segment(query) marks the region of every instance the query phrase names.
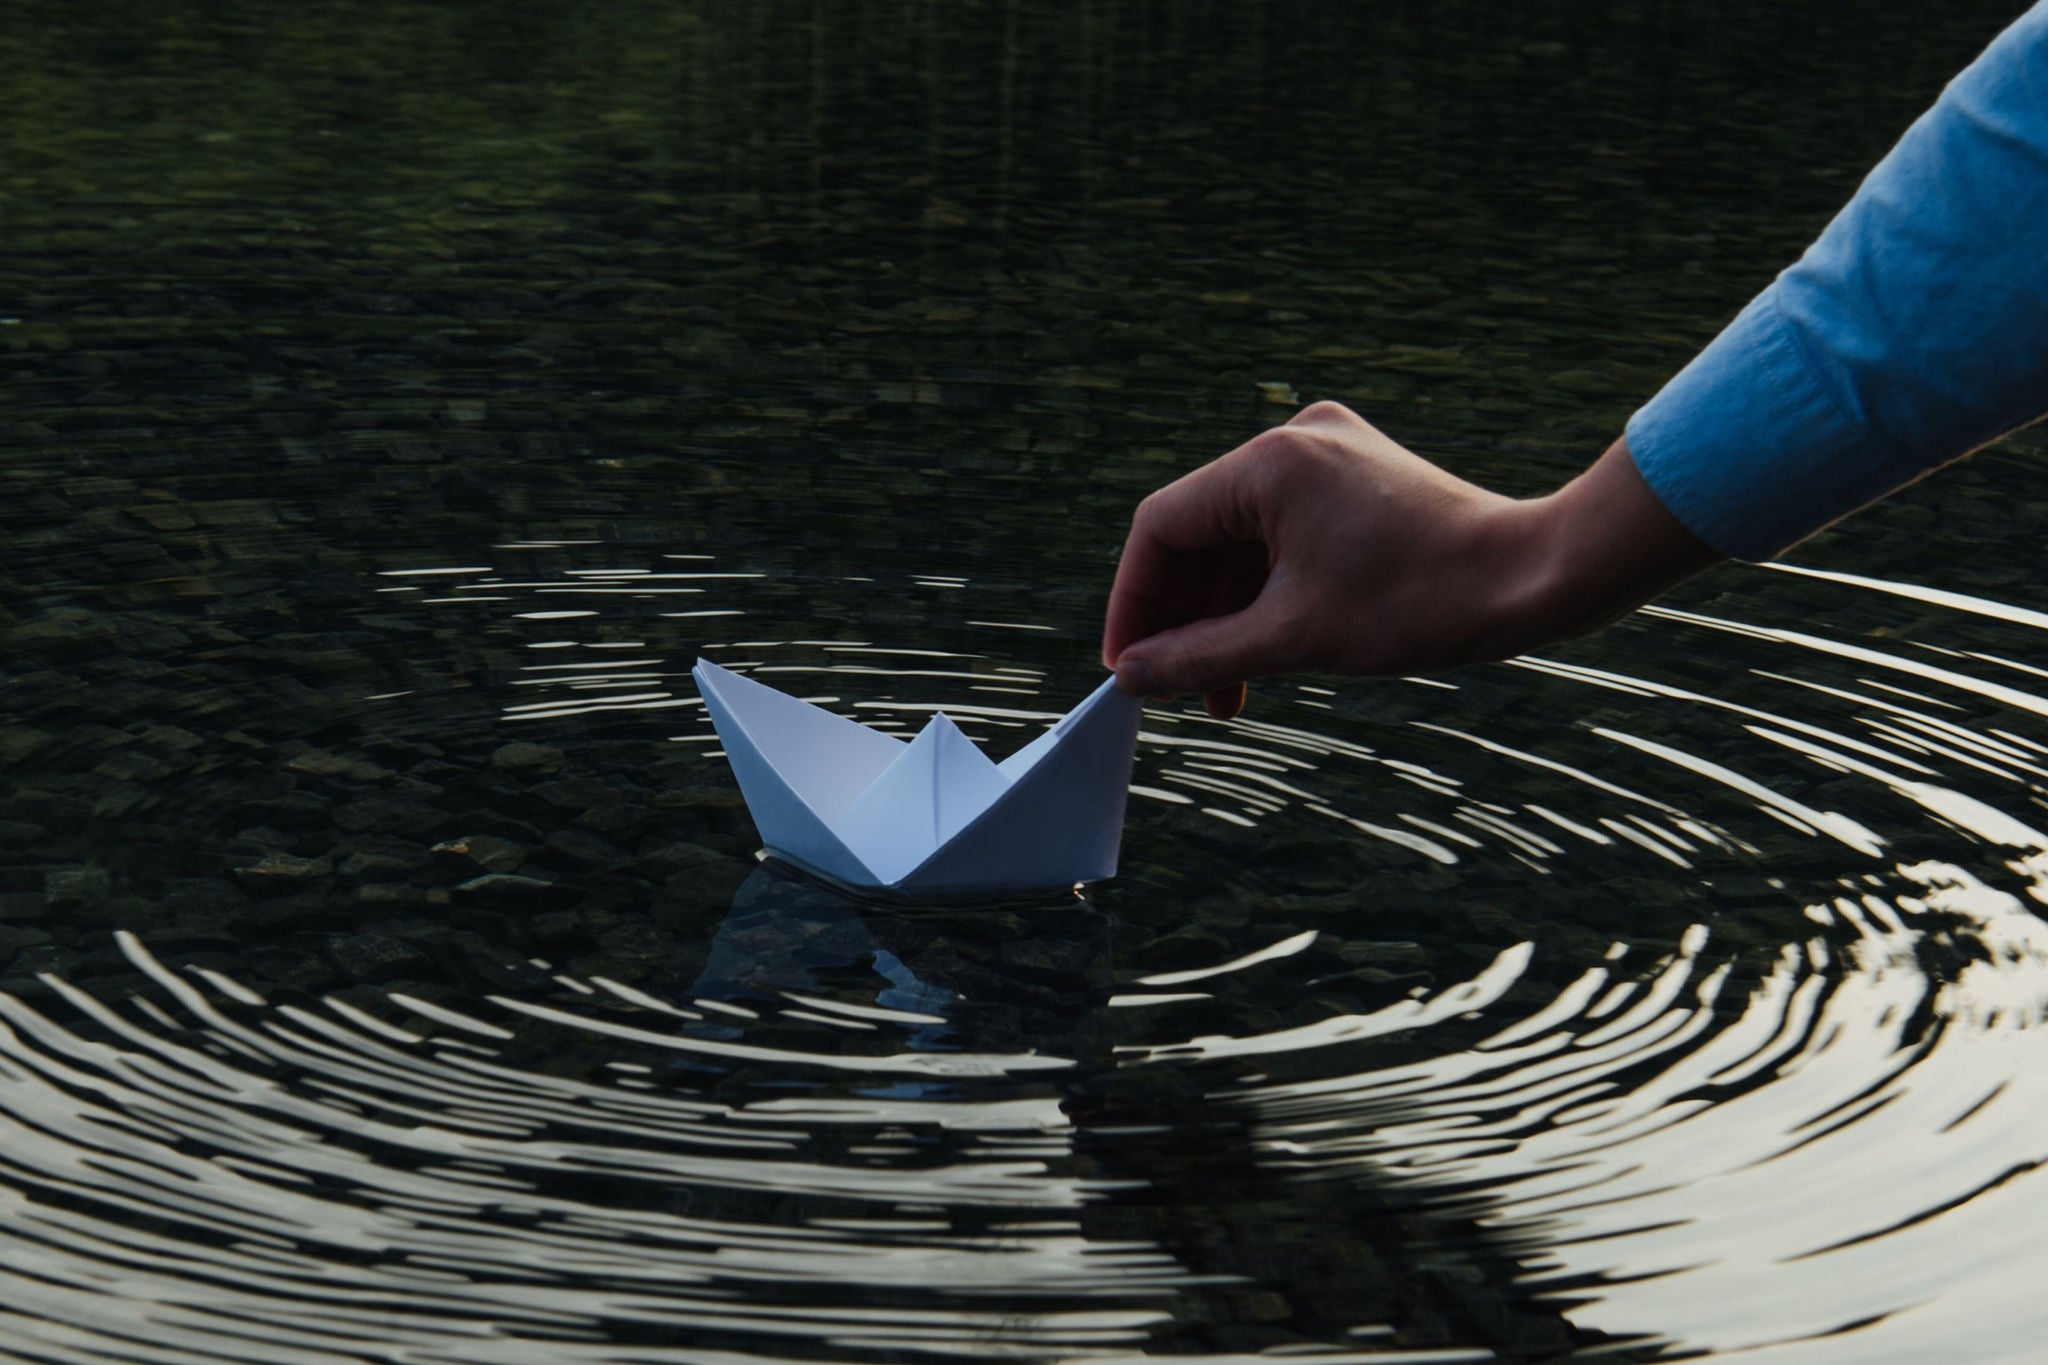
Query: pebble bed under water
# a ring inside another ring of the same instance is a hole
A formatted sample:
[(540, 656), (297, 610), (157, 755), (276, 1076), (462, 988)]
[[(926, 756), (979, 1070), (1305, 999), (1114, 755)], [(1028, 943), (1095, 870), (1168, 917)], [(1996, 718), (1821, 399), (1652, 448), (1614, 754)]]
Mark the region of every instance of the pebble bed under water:
[[(974, 602), (987, 651), (751, 638), (752, 574), (658, 555), (647, 568), (390, 570), (360, 586), (393, 613), (482, 612), (530, 657), (491, 689), (497, 720), (473, 758), (434, 742), (417, 692), (363, 701), (381, 737), (365, 748), (283, 747), (263, 759), (291, 781), (226, 847), (227, 880), (175, 879), (160, 918), (104, 935), (17, 916), (17, 971), (67, 941), (74, 955), (0, 995), (1, 1252), (12, 1278), (0, 1339), (28, 1360), (481, 1360), (1108, 1358), (1152, 1352), (1358, 1361), (1522, 1359), (1604, 1339), (1837, 1360), (1843, 1326), (1909, 1356), (2031, 1331), (2028, 1240), (2043, 1144), (2035, 1041), (2048, 999), (2048, 835), (2040, 834), (2048, 707), (2020, 654), (2048, 618), (1983, 599), (1820, 571), (1734, 570), (1863, 627), (1904, 605), (1926, 623), (1905, 646), (1874, 630), (1772, 626), (1661, 606), (1607, 645), (1627, 671), (1583, 649), (1439, 679), (1267, 687), (1241, 722), (1155, 709), (1142, 736), (1122, 876), (1073, 899), (928, 911), (860, 904), (751, 854), (751, 832), (686, 671), (697, 649), (887, 729), (913, 731), (937, 704), (999, 754), (1059, 714), (1046, 679), (1072, 644), (961, 578), (891, 584)], [(337, 896), (360, 926), (324, 927)]]
[(1527, 493), (1572, 469), (1764, 278), (2001, 15), (1861, 26), (1783, 6), (1698, 13), (1588, 4), (1486, 24), (1309, 5), (1298, 23), (1104, 2), (880, 9), (862, 24), (796, 4), (627, 6), (605, 20), (523, 5), (518, 23), (405, 4), (191, 23), (115, 9), (0, 33), (15, 88), (4, 204), (22, 241), (0, 325), (0, 774), (0, 1360), (265, 1365), (1207, 1360), (1276, 1362), (2026, 1360), (2048, 1327), (2036, 1241), (2048, 1127), (2048, 656), (2036, 441), (1978, 458), (1767, 567), (1724, 567), (1595, 639), (1438, 679), (1266, 681), (1238, 722), (1155, 706), (1141, 736), (1120, 876), (1075, 894), (935, 910), (860, 903), (763, 858), (688, 671), (700, 655), (904, 736), (940, 709), (1001, 758), (1094, 687), (1097, 620), (1128, 508), (1148, 489), (1313, 398), (1336, 396), (1475, 479)]

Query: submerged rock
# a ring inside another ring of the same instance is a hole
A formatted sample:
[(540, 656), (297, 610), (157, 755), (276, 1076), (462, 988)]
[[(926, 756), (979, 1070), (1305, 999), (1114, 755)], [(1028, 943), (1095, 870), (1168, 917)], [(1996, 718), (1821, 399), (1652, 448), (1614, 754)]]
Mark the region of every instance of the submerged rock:
[(469, 907), (513, 913), (521, 913), (562, 908), (576, 899), (576, 892), (571, 888), (536, 878), (510, 874), (491, 873), (463, 882), (454, 888), (456, 902)]
[(74, 906), (105, 895), (109, 891), (110, 875), (106, 868), (92, 864), (54, 868), (47, 872), (44, 879), (45, 893), (50, 905), (58, 907)]
[(417, 975), (431, 968), (432, 960), (412, 943), (383, 929), (367, 929), (351, 933), (330, 935), (326, 943), (327, 956), (344, 975), (360, 983), (379, 984), (403, 977)]
[(52, 939), (49, 933), (41, 929), (20, 925), (0, 924), (0, 961), (10, 960), (23, 949), (50, 944)]
[(289, 894), (304, 890), (331, 874), (333, 867), (331, 860), (324, 858), (304, 858), (281, 852), (270, 852), (253, 864), (233, 868), (233, 874), (237, 882), (251, 894), (259, 897)]
[(461, 866), (475, 868), (487, 873), (510, 873), (516, 871), (525, 861), (528, 851), (525, 847), (510, 840), (487, 834), (473, 834), (435, 844), (430, 851), (438, 858)]
[(0, 892), (0, 924), (17, 923), (45, 919), (50, 913), (50, 908), (44, 895), (31, 892)]
[(287, 769), (296, 773), (325, 777), (338, 777), (358, 782), (378, 782), (394, 777), (393, 771), (363, 759), (310, 748), (294, 757), (286, 763)]
[(545, 776), (559, 771), (563, 765), (564, 753), (558, 749), (526, 741), (516, 741), (502, 746), (492, 754), (493, 766), (524, 776)]

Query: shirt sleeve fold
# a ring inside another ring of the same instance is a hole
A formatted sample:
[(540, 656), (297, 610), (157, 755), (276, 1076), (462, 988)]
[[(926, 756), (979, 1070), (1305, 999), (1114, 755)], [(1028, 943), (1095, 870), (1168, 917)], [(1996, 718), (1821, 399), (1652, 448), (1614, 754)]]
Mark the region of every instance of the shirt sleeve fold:
[(2048, 4), (2043, 2), (2005, 31), (1911, 128), (1814, 244), (1627, 424), (1627, 440), (1639, 471), (1666, 507), (1708, 545), (1736, 559), (1767, 560), (1828, 522), (2048, 412)]

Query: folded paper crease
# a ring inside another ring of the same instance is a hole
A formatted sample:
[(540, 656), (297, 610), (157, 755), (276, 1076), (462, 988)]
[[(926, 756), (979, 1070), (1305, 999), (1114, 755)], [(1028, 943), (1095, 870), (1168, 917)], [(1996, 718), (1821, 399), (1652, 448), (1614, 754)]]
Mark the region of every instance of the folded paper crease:
[(851, 886), (918, 898), (961, 898), (1049, 889), (1114, 874), (1142, 705), (1106, 681), (1067, 716), (1001, 763), (995, 763), (941, 711), (909, 742), (859, 724), (701, 659), (692, 672), (765, 846), (779, 857)]

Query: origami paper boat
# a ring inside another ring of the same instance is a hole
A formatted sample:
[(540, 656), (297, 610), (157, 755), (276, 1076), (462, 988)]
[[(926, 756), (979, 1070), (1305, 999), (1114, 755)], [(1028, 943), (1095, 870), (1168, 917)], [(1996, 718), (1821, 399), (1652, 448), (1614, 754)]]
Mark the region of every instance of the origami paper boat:
[(967, 899), (1057, 888), (1111, 876), (1115, 870), (1142, 704), (1107, 681), (1068, 715), (998, 765), (941, 712), (910, 742), (854, 722), (700, 659), (692, 671), (763, 842), (771, 853), (847, 886), (919, 899)]

